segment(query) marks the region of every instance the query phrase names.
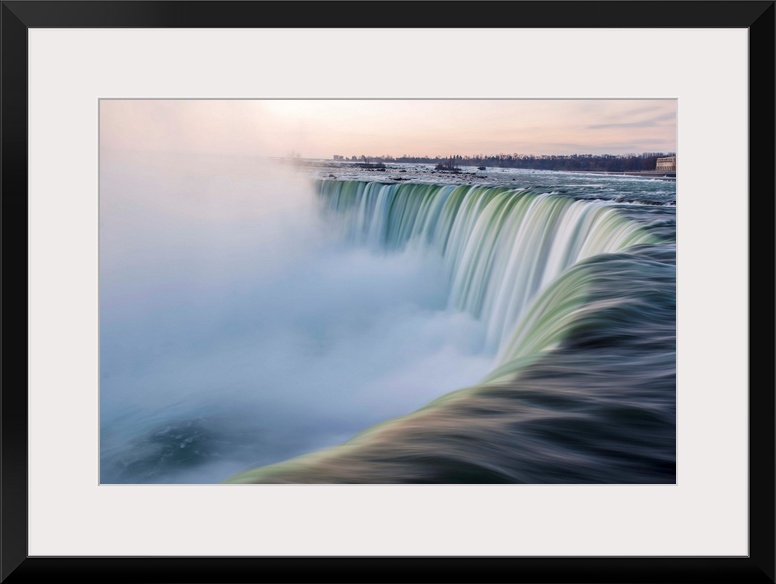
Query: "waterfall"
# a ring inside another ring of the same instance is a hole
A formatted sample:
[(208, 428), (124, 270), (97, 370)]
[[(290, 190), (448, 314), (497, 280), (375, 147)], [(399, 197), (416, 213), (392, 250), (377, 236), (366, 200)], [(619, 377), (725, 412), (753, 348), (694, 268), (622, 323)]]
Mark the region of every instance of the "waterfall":
[(486, 324), (489, 345), (497, 356), (492, 369), (480, 383), (445, 394), (414, 412), (371, 426), (344, 444), (268, 466), (248, 469), (226, 481), (237, 483), (675, 483), (675, 246), (639, 223), (624, 216), (609, 204), (502, 187), (321, 181), (317, 187), (324, 212), (349, 241), (386, 253), (413, 246), (441, 257), (449, 282), (449, 308), (470, 313)]
[[(588, 201), (508, 187), (416, 184), (393, 184), (353, 181), (319, 181), (317, 189), (326, 215), (340, 227), (349, 241), (383, 251), (391, 251), (416, 246), (440, 256), (450, 284), (449, 307), (472, 315), (486, 323), (487, 350), (498, 352), (497, 366), (524, 354), (527, 346), (537, 351), (560, 339), (560, 334), (541, 333), (528, 325), (543, 322), (547, 313), (553, 314), (556, 323), (565, 320), (557, 308), (573, 309), (569, 298), (583, 303), (583, 287), (565, 284), (531, 309), (542, 291), (550, 291), (561, 275), (580, 261), (600, 254), (614, 253), (638, 244), (657, 243), (658, 239), (636, 222), (621, 216), (608, 202)], [(580, 275), (573, 282), (585, 281)], [(520, 324), (525, 314), (529, 320)]]

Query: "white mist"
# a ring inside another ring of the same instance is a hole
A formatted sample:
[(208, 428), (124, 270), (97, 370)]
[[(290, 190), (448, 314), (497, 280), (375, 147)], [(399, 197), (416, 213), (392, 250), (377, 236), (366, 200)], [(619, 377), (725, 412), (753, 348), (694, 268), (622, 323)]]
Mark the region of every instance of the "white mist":
[(448, 290), (437, 259), (410, 252), (379, 256), (365, 249), (348, 247), (321, 219), (315, 194), (307, 180), (249, 157), (102, 152), (100, 180), (100, 390), (102, 482), (217, 482), (248, 466), (270, 463), (341, 442), (377, 422), (411, 412), (442, 394), (478, 382), (490, 369), (493, 355), (482, 355), (483, 326), (466, 315), (446, 311)]

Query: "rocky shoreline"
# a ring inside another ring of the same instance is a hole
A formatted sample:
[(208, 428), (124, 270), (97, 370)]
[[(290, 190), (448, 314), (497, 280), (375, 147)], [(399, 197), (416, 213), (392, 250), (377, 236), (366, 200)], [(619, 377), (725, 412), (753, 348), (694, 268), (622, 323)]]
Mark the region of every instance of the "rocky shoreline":
[[(371, 180), (389, 183), (397, 183), (405, 181), (463, 185), (481, 184), (502, 185), (517, 181), (519, 173), (530, 172), (542, 173), (551, 171), (501, 168), (497, 167), (483, 169), (472, 166), (465, 166), (455, 170), (440, 170), (430, 164), (412, 163), (387, 164), (381, 167), (371, 167), (356, 163), (319, 160), (296, 160), (294, 166), (310, 173), (314, 178), (349, 180)], [(636, 172), (574, 171), (556, 171), (574, 174), (637, 178), (674, 182), (677, 177), (652, 171)]]

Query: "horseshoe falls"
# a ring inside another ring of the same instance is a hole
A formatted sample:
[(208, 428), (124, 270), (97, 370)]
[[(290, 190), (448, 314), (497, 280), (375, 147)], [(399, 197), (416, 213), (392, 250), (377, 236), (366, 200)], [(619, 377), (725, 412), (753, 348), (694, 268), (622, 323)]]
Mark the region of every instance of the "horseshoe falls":
[(113, 159), (107, 154), (100, 159), (100, 482), (118, 483), (675, 483), (675, 184), (659, 180), (543, 171), (501, 171), (479, 181), (406, 170), (405, 181), (357, 170), (346, 177), (303, 176), (257, 167), (254, 160), (182, 156)]
[(322, 183), (321, 190), (329, 216), (342, 223), (348, 238), (357, 243), (367, 243), (377, 249), (395, 250), (413, 244), (429, 248), (442, 257), (450, 285), (450, 308), (467, 312), (486, 323), (488, 344), (491, 348), (503, 346), (526, 307), (540, 289), (544, 288), (570, 266), (583, 259), (603, 253), (610, 253), (641, 243), (656, 243), (656, 239), (634, 222), (626, 220), (606, 205), (498, 187), (412, 185), (387, 185), (379, 183), (341, 182)]
[(439, 258), (448, 292), (447, 311), (466, 313), (484, 325), (482, 352), (493, 355), (492, 368), (475, 384), (444, 395), (413, 412), (372, 426), (343, 444), (272, 465), (247, 470), (228, 479), (235, 483), (673, 483), (675, 479), (675, 247), (672, 229), (674, 212), (630, 202), (624, 205), (608, 200), (534, 192), (530, 189), (488, 185), (448, 185), (325, 180), (316, 188), (324, 217), (350, 245), (367, 248), (381, 256), (411, 249)]

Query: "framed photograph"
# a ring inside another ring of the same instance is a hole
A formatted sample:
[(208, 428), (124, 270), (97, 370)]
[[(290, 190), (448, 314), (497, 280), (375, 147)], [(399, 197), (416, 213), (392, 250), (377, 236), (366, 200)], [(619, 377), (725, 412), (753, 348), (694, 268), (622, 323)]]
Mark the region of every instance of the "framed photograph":
[(2, 169), (4, 317), (2, 412), (2, 581), (163, 582), (774, 582), (773, 218), (774, 210), (774, 10), (773, 1), (350, 3), (339, 2), (71, 1), (2, 1)]

